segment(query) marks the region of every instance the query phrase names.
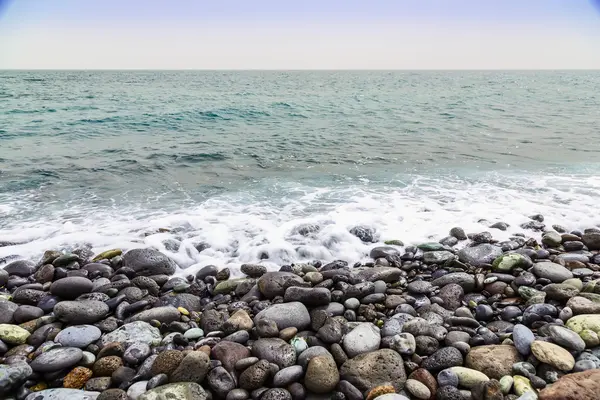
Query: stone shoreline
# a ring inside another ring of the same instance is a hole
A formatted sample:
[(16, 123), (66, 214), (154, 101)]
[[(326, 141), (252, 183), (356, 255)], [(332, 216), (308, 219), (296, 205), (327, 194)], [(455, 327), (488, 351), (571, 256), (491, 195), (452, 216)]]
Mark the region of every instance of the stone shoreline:
[(454, 228), (444, 240), (404, 248), (401, 243), (371, 248), (371, 263), (349, 266), (342, 261), (284, 266), (274, 273), (259, 264), (242, 265), (243, 278), (230, 279), (230, 270), (209, 266), (186, 278), (172, 276), (178, 267), (171, 259), (154, 249), (112, 250), (94, 256), (86, 248), (66, 254), (49, 250), (38, 263), (25, 260), (12, 261), (0, 270), (0, 398), (23, 400), (159, 400), (210, 399), (237, 400), (367, 399), (390, 400), (422, 399), (455, 400), (590, 400), (600, 398), (600, 228), (568, 233), (558, 226), (546, 231), (540, 215), (534, 216), (526, 228), (543, 232), (540, 242), (518, 234), (499, 244), (488, 231), (468, 235), (460, 228)]

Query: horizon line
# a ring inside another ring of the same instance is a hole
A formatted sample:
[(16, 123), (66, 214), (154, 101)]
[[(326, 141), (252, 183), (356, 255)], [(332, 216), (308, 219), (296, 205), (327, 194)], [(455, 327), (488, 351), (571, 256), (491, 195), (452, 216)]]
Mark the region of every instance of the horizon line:
[(268, 72), (341, 72), (368, 72), (372, 71), (385, 72), (405, 72), (436, 71), (443, 72), (466, 71), (527, 71), (600, 71), (600, 68), (369, 68), (365, 69), (359, 68), (302, 68), (298, 69), (290, 68), (0, 68), (0, 71), (39, 71), (60, 72), (64, 71), (85, 72), (89, 71), (94, 72), (139, 71), (161, 71), (174, 72), (187, 71), (192, 72), (196, 71), (207, 72), (259, 72), (263, 71)]

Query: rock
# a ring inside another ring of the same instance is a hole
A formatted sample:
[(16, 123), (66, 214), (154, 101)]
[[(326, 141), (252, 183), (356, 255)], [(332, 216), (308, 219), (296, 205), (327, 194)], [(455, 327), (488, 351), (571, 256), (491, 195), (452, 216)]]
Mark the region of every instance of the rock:
[(288, 303), (275, 304), (259, 312), (254, 319), (254, 323), (257, 324), (262, 320), (270, 320), (276, 323), (279, 330), (291, 327), (295, 327), (300, 331), (309, 327), (311, 321), (309, 313), (305, 305), (299, 302), (292, 302)]
[(408, 333), (401, 333), (393, 336), (392, 341), (390, 344), (390, 348), (398, 352), (399, 354), (407, 356), (411, 355), (415, 352), (416, 348), (416, 342), (415, 338), (412, 334)]
[(266, 360), (275, 364), (282, 368), (288, 367), (295, 364), (296, 360), (296, 352), (294, 348), (284, 341), (278, 338), (263, 338), (265, 339), (260, 339), (254, 342), (252, 350), (252, 355), (264, 360)]
[(65, 377), (63, 381), (63, 387), (71, 389), (82, 389), (86, 383), (93, 375), (93, 373), (90, 369), (82, 367), (76, 367), (68, 373)]
[(543, 235), (541, 240), (544, 245), (551, 248), (556, 248), (561, 246), (562, 242), (562, 237), (559, 233), (552, 231), (548, 231), (550, 232), (547, 232)]
[(57, 304), (54, 308), (54, 313), (57, 318), (69, 324), (92, 324), (101, 320), (109, 313), (109, 307), (105, 303), (95, 300), (80, 300), (78, 301), (63, 301)]
[(509, 272), (516, 268), (520, 268), (525, 269), (530, 268), (533, 264), (530, 258), (524, 255), (517, 253), (510, 254), (505, 254), (498, 257), (493, 261), (492, 266), (495, 271), (504, 273)]
[(459, 366), (463, 364), (463, 359), (462, 355), (460, 351), (454, 347), (445, 347), (438, 350), (426, 359), (421, 365), (424, 368), (431, 372), (438, 372), (441, 370), (455, 366)]
[(228, 394), (230, 392), (235, 389), (236, 383), (233, 378), (225, 368), (221, 367), (216, 367), (211, 370), (206, 379), (211, 391), (221, 398), (225, 398)]
[(115, 342), (123, 343), (127, 347), (135, 343), (144, 343), (151, 346), (155, 346), (159, 345), (162, 339), (159, 329), (152, 326), (149, 323), (141, 321), (136, 321), (125, 324), (113, 331), (104, 335), (101, 339), (102, 346), (106, 346), (108, 343)]
[(533, 332), (525, 326), (521, 324), (516, 324), (513, 329), (513, 336), (512, 334), (514, 344), (519, 353), (524, 356), (528, 356), (530, 352), (531, 345), (535, 339)]
[(27, 305), (20, 305), (13, 315), (14, 321), (19, 324), (25, 323), (41, 317), (44, 315), (44, 311), (38, 307)]
[(134, 366), (141, 364), (151, 353), (151, 349), (149, 345), (145, 343), (135, 343), (127, 347), (123, 355), (123, 358), (127, 364)]
[(301, 365), (293, 365), (285, 368), (276, 373), (273, 379), (273, 386), (278, 387), (285, 387), (293, 383), (298, 381), (302, 378), (304, 374), (304, 370)]
[(0, 324), (0, 340), (6, 343), (16, 345), (24, 344), (27, 340), (30, 335), (30, 332), (16, 325), (6, 324)]
[(573, 278), (573, 273), (566, 268), (558, 264), (551, 262), (539, 262), (534, 264), (532, 271), (537, 277), (549, 279), (552, 282), (557, 283), (561, 283), (566, 280)]
[(310, 391), (314, 393), (320, 393), (324, 394), (333, 391), (340, 379), (338, 369), (336, 364), (332, 357), (324, 355), (312, 358), (309, 362), (304, 379), (304, 386)]
[(591, 232), (589, 233), (585, 233), (582, 238), (583, 243), (587, 246), (589, 250), (600, 250), (600, 233), (596, 232)]
[(13, 318), (15, 311), (20, 307), (11, 301), (7, 301), (0, 299), (0, 324), (9, 324), (13, 322)]
[(539, 395), (539, 400), (596, 400), (600, 391), (600, 370), (595, 369), (566, 375), (560, 378), (558, 381), (542, 390)]
[(586, 349), (586, 345), (583, 339), (576, 333), (571, 330), (559, 325), (549, 325), (548, 330), (550, 336), (556, 344), (565, 348), (580, 352)]
[(242, 278), (240, 279), (230, 279), (222, 281), (217, 284), (213, 290), (213, 295), (222, 294), (228, 294), (235, 291), (239, 285), (250, 281), (247, 279)]
[(63, 346), (70, 347), (84, 348), (97, 340), (101, 337), (101, 331), (97, 327), (90, 325), (80, 325), (78, 326), (71, 326), (59, 332), (54, 341), (59, 343)]
[(571, 318), (567, 321), (566, 326), (577, 333), (579, 333), (585, 329), (591, 330), (596, 333), (600, 333), (600, 315), (596, 314), (581, 314), (583, 315), (578, 315)]
[(240, 309), (233, 314), (227, 319), (223, 325), (223, 329), (227, 334), (231, 334), (240, 331), (249, 331), (253, 328), (254, 324), (252, 320), (246, 311), (242, 309)]
[(466, 247), (462, 249), (458, 252), (458, 256), (460, 261), (467, 264), (478, 267), (486, 264), (490, 264), (497, 258), (503, 255), (502, 249), (499, 247), (491, 244), (482, 244), (472, 247)]
[(156, 307), (143, 311), (128, 318), (125, 322), (131, 322), (140, 321), (149, 322), (155, 320), (167, 324), (179, 320), (181, 315), (180, 311), (176, 308), (171, 306), (164, 306), (162, 307)]
[(377, 247), (374, 247), (370, 252), (369, 256), (373, 259), (386, 258), (392, 256), (396, 256), (400, 255), (400, 251), (397, 248), (389, 246), (381, 246)]
[(114, 389), (109, 389), (103, 392), (98, 396), (97, 400), (128, 400), (127, 394), (124, 390), (120, 389), (112, 388)]
[(209, 356), (200, 351), (193, 351), (186, 355), (169, 377), (171, 383), (178, 382), (192, 382), (201, 383), (204, 379), (209, 370), (210, 362)]
[(139, 400), (166, 400), (164, 399), (173, 400), (208, 400), (209, 398), (205, 391), (199, 384), (192, 382), (184, 382), (180, 383), (174, 383), (163, 385), (153, 389), (149, 390), (137, 398)]
[(24, 400), (96, 400), (100, 394), (99, 392), (82, 391), (76, 389), (54, 388), (31, 393)]
[(521, 396), (525, 394), (525, 393), (529, 393), (533, 392), (535, 395), (536, 391), (532, 386), (530, 380), (523, 376), (519, 375), (515, 375), (514, 377), (513, 375), (514, 384), (513, 382), (514, 392), (519, 396)]
[(558, 301), (562, 303), (567, 302), (571, 298), (579, 294), (579, 289), (567, 284), (549, 284), (542, 289), (546, 294), (546, 299), (550, 300), (554, 300)]
[(431, 393), (428, 387), (422, 383), (416, 380), (412, 379), (407, 379), (405, 385), (405, 389), (413, 396), (417, 399), (426, 400), (431, 397)]
[(514, 381), (511, 375), (506, 375), (499, 380), (501, 392), (505, 395), (509, 393), (511, 391)]
[(262, 265), (252, 264), (243, 264), (240, 269), (242, 273), (246, 274), (247, 275), (252, 278), (258, 278), (263, 275), (267, 272), (267, 268), (266, 267)]
[(568, 351), (557, 345), (552, 343), (536, 340), (531, 344), (531, 351), (539, 361), (550, 365), (562, 371), (568, 372), (573, 369), (575, 362), (574, 358)]
[(140, 381), (134, 383), (129, 387), (127, 391), (127, 395), (129, 400), (137, 400), (141, 395), (147, 391), (147, 381)]
[(35, 358), (30, 364), (31, 367), (34, 372), (39, 372), (43, 373), (50, 372), (54, 372), (74, 366), (80, 361), (83, 356), (83, 353), (81, 349), (70, 347), (59, 347), (46, 351)]
[(297, 286), (304, 286), (305, 284), (302, 278), (292, 273), (286, 272), (281, 272), (268, 272), (260, 277), (257, 283), (259, 290), (266, 298), (271, 299), (276, 296), (283, 296), (288, 287)]
[(132, 249), (123, 255), (123, 266), (133, 269), (136, 273), (136, 275), (146, 276), (161, 275), (172, 275), (176, 269), (176, 265), (170, 258), (156, 250), (148, 248), (149, 249)]
[(6, 364), (0, 364), (0, 395), (8, 393), (13, 389), (20, 385), (28, 379), (33, 373), (32, 369), (27, 363), (23, 362), (24, 363)]
[(347, 381), (362, 391), (370, 390), (377, 386), (392, 382), (399, 387), (402, 387), (406, 381), (406, 376), (402, 357), (395, 351), (388, 349), (382, 349), (367, 353), (361, 354), (345, 362), (340, 369), (340, 375), (342, 379)]
[(353, 235), (359, 238), (362, 242), (369, 243), (373, 243), (377, 242), (377, 235), (374, 229), (370, 227), (362, 226), (356, 226), (351, 228), (349, 232)]
[(359, 270), (356, 274), (359, 279), (363, 279), (370, 282), (382, 281), (388, 283), (396, 282), (401, 278), (402, 272), (400, 269), (391, 267), (373, 267)]
[(212, 358), (220, 361), (225, 369), (230, 372), (235, 371), (235, 366), (238, 361), (250, 357), (250, 350), (246, 347), (238, 343), (226, 341), (221, 341), (212, 348), (211, 353)]
[(449, 235), (459, 240), (466, 240), (469, 238), (468, 237), (463, 229), (459, 227), (455, 227), (450, 230)]
[(202, 308), (200, 300), (198, 296), (188, 293), (177, 293), (173, 294), (169, 294), (161, 297), (159, 306), (171, 306), (177, 308), (183, 308), (189, 311), (200, 311)]
[(343, 347), (348, 357), (352, 358), (360, 354), (371, 352), (378, 349), (381, 341), (380, 331), (376, 326), (371, 323), (362, 323), (344, 336), (343, 343)]
[(454, 254), (448, 251), (428, 251), (423, 254), (423, 262), (427, 264), (438, 264), (440, 265), (455, 258)]
[(265, 360), (260, 360), (260, 361), (252, 365), (244, 370), (241, 374), (239, 378), (239, 387), (251, 391), (257, 389), (263, 386), (269, 376), (269, 362)]
[(154, 376), (162, 374), (169, 376), (175, 371), (185, 357), (181, 351), (177, 350), (167, 350), (159, 353), (152, 366), (151, 371)]
[(483, 373), (492, 379), (499, 379), (506, 375), (511, 375), (512, 365), (523, 360), (515, 347), (508, 345), (484, 345), (486, 346), (473, 347), (467, 355), (465, 362), (466, 367), (474, 369)]
[(83, 294), (91, 292), (93, 287), (92, 281), (84, 277), (71, 276), (60, 279), (53, 282), (50, 287), (50, 292), (54, 295), (69, 300), (73, 300)]
[(326, 288), (308, 288), (293, 286), (286, 289), (284, 296), (284, 302), (299, 302), (307, 306), (313, 307), (327, 305), (331, 302), (331, 292)]
[(464, 289), (459, 285), (454, 283), (450, 283), (442, 287), (439, 293), (439, 297), (443, 300), (443, 307), (449, 310), (454, 311), (462, 305), (461, 301), (464, 295)]
[(114, 372), (123, 366), (123, 360), (118, 356), (109, 356), (100, 358), (95, 362), (93, 366), (93, 370), (94, 376), (112, 376)]
[(448, 369), (458, 376), (459, 385), (470, 390), (480, 383), (489, 381), (489, 378), (483, 373), (472, 369), (459, 366), (455, 366)]
[(4, 266), (3, 270), (9, 275), (22, 277), (27, 278), (35, 272), (35, 263), (27, 260), (18, 260), (10, 263)]
[(475, 287), (475, 277), (471, 274), (463, 272), (454, 272), (443, 275), (436, 279), (431, 282), (432, 285), (442, 287), (448, 284), (452, 283), (457, 284), (462, 287), (465, 292), (471, 292)]

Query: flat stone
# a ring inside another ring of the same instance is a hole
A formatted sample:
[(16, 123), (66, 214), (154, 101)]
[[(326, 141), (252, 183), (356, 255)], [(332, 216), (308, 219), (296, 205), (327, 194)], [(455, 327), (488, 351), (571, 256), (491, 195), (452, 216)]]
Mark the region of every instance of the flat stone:
[(600, 392), (600, 370), (595, 369), (585, 371), (566, 375), (562, 377), (552, 385), (548, 386), (539, 393), (539, 400), (597, 400)]
[(480, 383), (489, 381), (489, 378), (483, 373), (479, 371), (472, 369), (459, 366), (454, 367), (448, 368), (455, 374), (456, 374), (459, 380), (459, 385), (463, 387), (468, 389), (472, 389)]
[(101, 339), (102, 346), (106, 346), (108, 343), (115, 342), (123, 343), (125, 346), (129, 346), (134, 343), (144, 343), (153, 346), (157, 346), (161, 343), (162, 337), (158, 328), (153, 327), (149, 323), (141, 321), (135, 321), (123, 325), (117, 329), (104, 335)]
[(58, 319), (59, 319), (70, 324), (92, 324), (101, 320), (109, 313), (109, 307), (105, 303), (95, 300), (81, 300), (77, 301), (63, 301), (57, 304), (54, 308), (54, 313)]
[(271, 299), (276, 296), (284, 296), (286, 288), (293, 286), (305, 286), (305, 283), (301, 277), (293, 273), (276, 271), (278, 272), (268, 272), (260, 277), (257, 283), (259, 291), (267, 298)]
[(556, 325), (550, 325), (548, 329), (550, 336), (556, 344), (565, 348), (576, 351), (580, 352), (584, 350), (586, 346), (584, 341), (578, 334), (571, 330), (562, 326)]
[(59, 343), (63, 346), (70, 347), (84, 348), (97, 340), (101, 337), (101, 331), (96, 326), (90, 325), (80, 325), (68, 327), (59, 332), (54, 341)]
[(545, 278), (555, 283), (561, 283), (566, 280), (573, 278), (572, 272), (567, 269), (559, 264), (554, 263), (550, 262), (540, 262), (534, 264), (532, 271), (537, 277), (541, 278)]
[(476, 370), (482, 372), (491, 379), (499, 379), (506, 375), (511, 375), (512, 365), (522, 360), (522, 358), (517, 350), (514, 346), (506, 345), (484, 345), (486, 346), (473, 347), (467, 355), (465, 362), (465, 366)]
[(487, 264), (491, 264), (497, 257), (502, 256), (503, 253), (501, 248), (497, 246), (491, 244), (482, 244), (472, 247), (466, 247), (462, 249), (458, 252), (458, 256), (460, 261), (467, 264), (478, 267)]
[(24, 400), (96, 400), (100, 394), (99, 392), (81, 391), (83, 390), (72, 389), (56, 388), (54, 389), (48, 389), (32, 393), (27, 396)]
[(311, 320), (308, 310), (305, 305), (299, 302), (292, 302), (288, 303), (275, 304), (261, 311), (254, 317), (254, 322), (257, 326), (260, 320), (270, 320), (275, 322), (279, 330), (282, 330), (291, 327), (295, 327), (300, 331), (309, 327)]
[(574, 358), (568, 351), (557, 345), (552, 343), (536, 340), (531, 344), (531, 351), (539, 361), (550, 365), (562, 371), (568, 372), (573, 369), (575, 362)]
[(73, 300), (83, 294), (92, 292), (93, 285), (92, 281), (84, 277), (72, 276), (74, 277), (66, 277), (53, 282), (50, 287), (50, 291), (53, 295), (58, 296), (64, 299)]
[(123, 255), (123, 266), (133, 269), (136, 273), (136, 275), (146, 276), (161, 275), (172, 275), (176, 269), (176, 264), (168, 257), (159, 251), (148, 248), (146, 249), (132, 249)]
[(432, 285), (442, 287), (452, 283), (460, 285), (466, 293), (471, 292), (475, 287), (475, 278), (472, 274), (461, 272), (452, 272), (444, 275), (436, 279), (431, 282)]
[(52, 349), (41, 354), (32, 361), (30, 365), (33, 371), (42, 373), (59, 371), (74, 366), (79, 362), (83, 356), (83, 353), (81, 349), (70, 347), (64, 347)]
[(516, 324), (513, 329), (513, 341), (516, 348), (522, 356), (528, 356), (530, 352), (531, 345), (535, 339), (533, 332), (525, 326), (521, 324)]
[(254, 342), (252, 350), (252, 354), (257, 357), (275, 364), (282, 368), (288, 367), (295, 364), (296, 360), (296, 352), (294, 348), (286, 342), (278, 338), (263, 338)]

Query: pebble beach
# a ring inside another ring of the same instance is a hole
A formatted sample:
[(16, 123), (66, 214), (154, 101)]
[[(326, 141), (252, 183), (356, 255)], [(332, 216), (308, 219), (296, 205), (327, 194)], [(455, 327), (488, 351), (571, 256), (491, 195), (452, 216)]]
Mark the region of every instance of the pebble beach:
[(188, 276), (170, 257), (153, 248), (113, 249), (97, 254), (84, 246), (67, 253), (48, 248), (40, 260), (8, 260), (0, 269), (0, 398), (8, 400), (247, 400), (359, 399), (380, 400), (590, 400), (600, 398), (600, 228), (569, 231), (560, 226), (545, 226), (543, 215), (534, 215), (520, 228), (531, 234), (518, 233), (498, 242), (493, 233), (512, 231), (508, 224), (497, 223), (484, 232), (468, 232), (457, 226), (440, 240), (406, 247), (400, 239), (374, 244), (368, 228), (356, 227), (349, 232), (370, 246), (369, 261), (352, 264), (342, 260), (281, 265), (278, 271), (258, 264), (245, 264), (233, 275), (229, 268), (209, 265)]

